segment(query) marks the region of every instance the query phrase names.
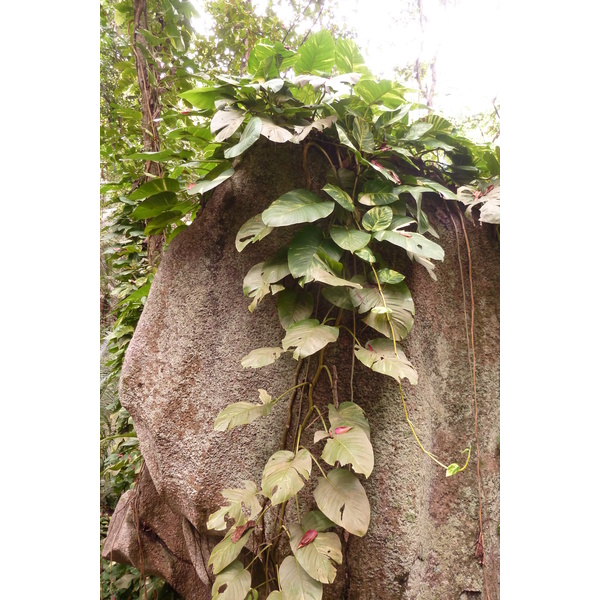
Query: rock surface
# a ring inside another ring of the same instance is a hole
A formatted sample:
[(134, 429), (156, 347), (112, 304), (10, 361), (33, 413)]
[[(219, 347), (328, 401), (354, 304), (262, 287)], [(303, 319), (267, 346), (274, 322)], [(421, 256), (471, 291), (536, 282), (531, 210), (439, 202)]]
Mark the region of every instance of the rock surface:
[[(208, 516), (224, 503), (220, 491), (250, 479), (259, 485), (264, 464), (278, 448), (287, 417), (287, 402), (279, 402), (268, 417), (225, 433), (212, 430), (217, 413), (233, 401), (258, 401), (258, 387), (278, 396), (292, 385), (297, 364), (288, 354), (264, 369), (242, 369), (240, 359), (254, 348), (279, 345), (283, 335), (272, 299), (267, 297), (251, 315), (241, 287), (247, 270), (286, 243), (291, 233), (276, 231), (238, 254), (233, 241), (241, 225), (286, 191), (304, 186), (301, 148), (264, 143), (245, 155), (234, 176), (216, 190), (202, 214), (167, 249), (126, 357), (121, 382), (121, 401), (133, 418), (148, 471), (138, 486), (138, 513), (147, 534), (141, 536), (146, 573), (158, 573), (188, 600), (211, 598), (212, 572), (205, 564), (217, 538), (205, 528)], [(422, 600), (485, 598), (483, 571), (476, 549), (479, 532), (479, 510), (473, 391), (466, 327), (471, 312), (466, 242), (458, 216), (441, 200), (423, 203), (447, 256), (435, 269), (439, 281), (433, 281), (424, 268), (399, 255), (398, 270), (404, 273), (416, 307), (415, 326), (401, 345), (420, 375), (417, 387), (403, 383), (409, 415), (425, 447), (446, 463), (464, 463), (463, 449), (470, 445), (474, 451), (467, 470), (450, 478), (419, 449), (406, 422), (397, 386), (391, 378), (374, 373), (356, 361), (353, 399), (364, 408), (371, 427), (376, 466), (368, 481), (361, 477), (371, 504), (371, 525), (365, 538), (351, 536), (344, 548), (344, 561), (332, 586), (325, 586), (324, 598)], [(492, 227), (467, 224), (474, 290), (475, 340), (483, 530), (489, 599), (499, 599), (499, 246)], [(130, 491), (121, 499), (104, 548), (104, 556), (139, 566), (138, 538)], [(351, 336), (340, 334), (339, 348), (326, 352), (326, 363), (337, 366), (340, 402), (351, 398), (347, 378), (352, 362)], [(325, 411), (332, 397), (323, 377), (315, 391), (315, 403)], [(313, 508), (312, 482), (300, 494), (302, 511)], [(323, 164), (311, 165), (311, 175), (317, 190), (324, 181)], [(459, 265), (462, 258), (465, 295)], [(286, 542), (278, 550), (290, 552)]]

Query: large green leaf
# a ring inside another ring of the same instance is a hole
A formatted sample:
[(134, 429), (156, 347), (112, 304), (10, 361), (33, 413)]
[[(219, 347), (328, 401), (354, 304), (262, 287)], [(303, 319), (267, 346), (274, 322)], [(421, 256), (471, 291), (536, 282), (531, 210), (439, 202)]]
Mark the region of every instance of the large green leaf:
[(253, 217), (244, 223), (238, 232), (235, 241), (236, 248), (240, 253), (249, 243), (254, 243), (261, 240), (274, 229), (265, 225), (260, 214)]
[(419, 139), (426, 133), (433, 128), (433, 125), (429, 123), (417, 122), (411, 126), (404, 139), (407, 141), (414, 141)]
[(212, 600), (244, 600), (251, 588), (251, 576), (240, 561), (235, 561), (225, 569), (221, 571), (216, 578), (212, 588)]
[(311, 529), (321, 532), (325, 531), (334, 527), (336, 525), (319, 510), (314, 510), (308, 512), (303, 518), (301, 524), (305, 532)]
[(341, 248), (349, 251), (353, 253), (358, 250), (366, 246), (371, 241), (371, 234), (367, 232), (352, 228), (349, 229), (341, 226), (333, 225), (330, 230), (330, 234), (333, 241)]
[(288, 141), (291, 141), (294, 136), (290, 131), (273, 123), (273, 121), (265, 117), (261, 117), (262, 128), (261, 129), (261, 134), (271, 141), (278, 143), (284, 143)]
[(373, 135), (369, 124), (363, 119), (359, 117), (355, 117), (353, 124), (353, 135), (359, 147), (363, 152), (370, 153), (374, 152), (375, 146)]
[(310, 223), (330, 215), (334, 208), (334, 203), (330, 201), (322, 201), (313, 193), (305, 189), (296, 189), (284, 194), (276, 200), (262, 213), (262, 217), (264, 224), (270, 227), (278, 227), (291, 225), (299, 223)]
[(339, 73), (360, 73), (370, 75), (369, 70), (354, 40), (348, 39), (337, 39), (335, 47), (335, 64)]
[(362, 78), (355, 86), (354, 91), (369, 105), (381, 103), (390, 108), (395, 108), (400, 104), (404, 103), (401, 91), (398, 86), (387, 80), (376, 81)]
[(323, 232), (317, 226), (309, 225), (300, 230), (293, 238), (288, 251), (288, 262), (292, 276), (298, 279), (302, 278), (301, 285), (315, 280), (335, 286), (343, 286), (358, 287), (360, 285), (340, 278), (342, 266), (338, 261), (343, 253), (336, 244), (324, 238)]
[(222, 130), (215, 136), (215, 142), (221, 142), (229, 138), (240, 126), (243, 122), (245, 117), (245, 113), (241, 111), (233, 109), (218, 110), (211, 121), (210, 129), (212, 133)]
[(333, 466), (338, 462), (343, 466), (347, 464), (351, 464), (353, 469), (356, 473), (362, 473), (368, 478), (373, 470), (374, 462), (373, 450), (368, 436), (362, 428), (352, 426), (350, 430), (336, 434), (333, 428), (323, 450), (321, 457), (324, 461)]
[(299, 548), (297, 548), (307, 530), (294, 522), (288, 527), (291, 535), (290, 544), (291, 548), (300, 566), (313, 578), (323, 583), (331, 583), (335, 580), (336, 574), (336, 570), (331, 561), (341, 564), (343, 559), (340, 540), (336, 533), (318, 533), (315, 539), (310, 543)]
[(134, 200), (139, 200), (164, 192), (178, 192), (180, 188), (180, 184), (177, 180), (168, 178), (158, 178), (147, 182), (135, 190), (129, 195), (129, 199)]
[(284, 248), (267, 260), (257, 264), (252, 267), (245, 277), (243, 283), (243, 291), (244, 295), (254, 299), (249, 308), (251, 313), (263, 298), (271, 292), (271, 285), (278, 282), (290, 273), (288, 265), (286, 249)]
[(277, 347), (266, 347), (262, 348), (259, 348), (252, 351), (241, 359), (241, 363), (244, 368), (252, 367), (253, 368), (259, 368), (274, 363), (281, 355), (285, 351), (281, 348)]
[(418, 377), (417, 372), (397, 345), (397, 357), (394, 351), (393, 341), (389, 339), (377, 338), (368, 342), (365, 349), (355, 346), (355, 355), (364, 365), (379, 373), (390, 376), (399, 382), (404, 377), (408, 379), (411, 384), (416, 385), (418, 381)]
[(276, 505), (288, 500), (296, 494), (304, 485), (303, 476), (307, 481), (311, 472), (311, 457), (307, 450), (303, 449), (296, 454), (285, 450), (279, 451), (271, 456), (264, 469), (262, 479), (262, 493), (271, 499), (272, 504)]
[(131, 218), (135, 220), (140, 220), (152, 218), (162, 213), (171, 209), (177, 202), (177, 197), (175, 193), (171, 192), (162, 192), (152, 196), (141, 202), (131, 214)]
[(179, 94), (180, 97), (187, 101), (195, 107), (201, 109), (212, 110), (215, 106), (215, 100), (221, 97), (231, 90), (231, 88), (222, 86), (218, 86), (216, 87), (204, 87), (191, 89)]
[(436, 260), (444, 260), (444, 250), (437, 244), (431, 241), (420, 234), (412, 232), (406, 232), (386, 231), (378, 230), (373, 236), (379, 241), (386, 241), (395, 245), (403, 248), (407, 251), (419, 256)]
[(281, 593), (283, 600), (321, 600), (323, 591), (322, 584), (311, 577), (300, 565), (294, 556), (287, 556), (283, 561), (279, 569), (279, 578), (281, 589)]
[(294, 70), (296, 74), (307, 73), (329, 73), (334, 65), (335, 55), (335, 44), (331, 35), (328, 30), (324, 29), (316, 33), (311, 34), (301, 46), (298, 52), (298, 58), (294, 66)]
[(227, 161), (209, 172), (206, 177), (188, 188), (187, 193), (191, 195), (200, 193), (200, 195), (216, 187), (225, 181), (234, 174), (234, 170)]
[(328, 415), (332, 430), (334, 430), (338, 427), (347, 426), (351, 426), (359, 428), (364, 431), (368, 438), (370, 438), (370, 427), (368, 422), (364, 415), (363, 409), (354, 402), (345, 401), (339, 404), (338, 409), (332, 404), (328, 405), (329, 413)]
[(363, 187), (358, 199), (359, 203), (369, 206), (378, 206), (391, 204), (397, 201), (399, 195), (398, 188), (394, 188), (391, 183), (378, 180), (369, 180)]
[(265, 390), (259, 388), (259, 396), (262, 404), (258, 404), (247, 402), (239, 402), (231, 404), (221, 411), (215, 420), (214, 429), (217, 431), (225, 431), (231, 429), (236, 426), (248, 424), (260, 417), (268, 415), (273, 407), (272, 398)]
[[(242, 481), (244, 488), (227, 488), (221, 491), (223, 497), (230, 503), (210, 515), (207, 524), (207, 529), (224, 530), (227, 526), (225, 520), (227, 516), (234, 520), (234, 526), (240, 525), (248, 519), (253, 519), (261, 512), (261, 505), (257, 497), (258, 489), (255, 483), (249, 480)], [(243, 505), (247, 509), (245, 514), (243, 510)]]
[(225, 158), (232, 158), (238, 156), (244, 152), (256, 142), (260, 137), (262, 126), (262, 120), (258, 117), (252, 117), (243, 132), (238, 143), (224, 152)]
[(393, 216), (392, 209), (388, 206), (376, 206), (365, 213), (362, 220), (363, 227), (368, 231), (377, 232), (384, 230), (391, 224)]
[(305, 358), (317, 352), (323, 348), (329, 343), (337, 341), (339, 334), (339, 328), (321, 324), (317, 319), (305, 319), (294, 324), (289, 327), (285, 337), (282, 342), (282, 345), (285, 350), (294, 347), (293, 358), (297, 359), (301, 358)]
[(326, 478), (319, 476), (317, 487), (314, 492), (314, 497), (319, 508), (327, 517), (350, 533), (362, 537), (367, 533), (370, 520), (370, 505), (364, 489), (355, 475), (345, 469), (334, 469), (328, 473)]
[(443, 198), (449, 200), (458, 200), (456, 194), (444, 186), (438, 183), (421, 177), (418, 181), (419, 185), (425, 186), (435, 191)]
[(353, 310), (354, 308), (349, 293), (349, 289), (345, 287), (324, 287), (322, 290), (322, 294), (328, 301), (337, 306), (346, 310)]
[(245, 534), (236, 542), (232, 542), (231, 536), (235, 530), (233, 526), (226, 537), (214, 547), (210, 555), (208, 566), (212, 565), (214, 575), (218, 574), (235, 560), (242, 550), (254, 528), (249, 528)]
[[(359, 290), (350, 290), (350, 296), (354, 305), (360, 314), (370, 312), (364, 320), (367, 324), (388, 337), (392, 337), (386, 312), (393, 324), (396, 340), (406, 337), (413, 325), (415, 309), (409, 289), (403, 282), (396, 284), (383, 284), (381, 294), (378, 287), (368, 284), (363, 276), (356, 276), (354, 280), (360, 282), (363, 287)], [(386, 306), (390, 312), (373, 309), (384, 308), (382, 293)]]
[(288, 329), (293, 324), (306, 319), (310, 317), (312, 313), (314, 303), (312, 293), (305, 291), (297, 292), (287, 289), (278, 294), (277, 299), (277, 307), (279, 319), (281, 324), (284, 329)]
[(345, 209), (351, 212), (355, 211), (354, 210), (354, 205), (350, 196), (344, 191), (338, 187), (331, 184), (327, 184), (321, 189), (324, 191), (336, 202)]

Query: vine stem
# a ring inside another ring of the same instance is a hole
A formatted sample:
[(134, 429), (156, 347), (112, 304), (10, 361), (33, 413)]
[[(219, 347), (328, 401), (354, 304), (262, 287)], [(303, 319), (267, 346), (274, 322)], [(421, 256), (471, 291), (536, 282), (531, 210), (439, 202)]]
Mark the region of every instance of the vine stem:
[(310, 173), (308, 169), (307, 160), (308, 148), (312, 146), (316, 148), (325, 156), (329, 163), (332, 169), (338, 183), (340, 183), (337, 171), (331, 159), (325, 150), (318, 144), (314, 142), (310, 141), (305, 143), (303, 151), (303, 169), (305, 173), (306, 181), (306, 188), (310, 189), (311, 180)]
[(315, 457), (314, 456), (308, 449), (303, 446), (301, 448), (307, 451), (321, 472), (324, 478), (325, 477), (326, 479), (326, 475), (322, 468)]
[(268, 544), (266, 547), (259, 551), (259, 552), (245, 568), (247, 571), (257, 558), (258, 559), (263, 552), (272, 546), (272, 544)]
[[(423, 452), (436, 463), (442, 467), (447, 471), (449, 467), (445, 465), (434, 455), (425, 449), (420, 440), (416, 432), (412, 423), (409, 418), (400, 380), (398, 380), (399, 389), (405, 414), (406, 420), (416, 441)], [(386, 316), (391, 332), (395, 357), (399, 358), (397, 351), (397, 344), (394, 330), (389, 312), (386, 312)], [(371, 267), (375, 277), (378, 288), (384, 307), (387, 309), (385, 298), (383, 294), (379, 278), (373, 265), (371, 263)]]
[(297, 389), (298, 388), (308, 384), (308, 382), (301, 382), (303, 383), (298, 384), (287, 390), (273, 401), (273, 404), (277, 402), (290, 392)]

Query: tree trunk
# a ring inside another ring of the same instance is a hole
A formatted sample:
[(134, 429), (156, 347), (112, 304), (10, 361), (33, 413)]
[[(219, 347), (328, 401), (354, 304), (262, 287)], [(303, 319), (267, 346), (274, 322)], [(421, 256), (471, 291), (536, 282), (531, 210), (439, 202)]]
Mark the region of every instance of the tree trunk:
[[(138, 31), (140, 27), (148, 30), (147, 7), (146, 0), (133, 0), (134, 18), (133, 41), (132, 47), (135, 60), (137, 78), (141, 96), (140, 101), (142, 116), (142, 129), (144, 152), (160, 152), (160, 141), (154, 119), (159, 117), (161, 109), (159, 94), (156, 86), (151, 85), (148, 74), (149, 69), (153, 69), (154, 81), (159, 79), (153, 66), (148, 64), (139, 48), (140, 44), (150, 53), (151, 48), (144, 37)], [(163, 233), (148, 237), (146, 241), (147, 245), (148, 262), (151, 266), (161, 257), (164, 240)], [(143, 177), (143, 183), (154, 177), (162, 177), (163, 173), (160, 163), (150, 160), (145, 163), (145, 172), (151, 175)]]

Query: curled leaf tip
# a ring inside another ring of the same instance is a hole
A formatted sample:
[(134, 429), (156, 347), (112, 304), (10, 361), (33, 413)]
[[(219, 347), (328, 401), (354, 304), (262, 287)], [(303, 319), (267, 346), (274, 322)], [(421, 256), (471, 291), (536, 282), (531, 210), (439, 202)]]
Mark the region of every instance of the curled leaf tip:
[(297, 549), (299, 549), (303, 547), (308, 545), (314, 541), (318, 534), (317, 530), (311, 529), (304, 534), (304, 535), (301, 539), (298, 545)]
[(352, 426), (340, 426), (335, 428), (334, 433), (338, 435), (343, 434), (351, 430), (352, 428)]

